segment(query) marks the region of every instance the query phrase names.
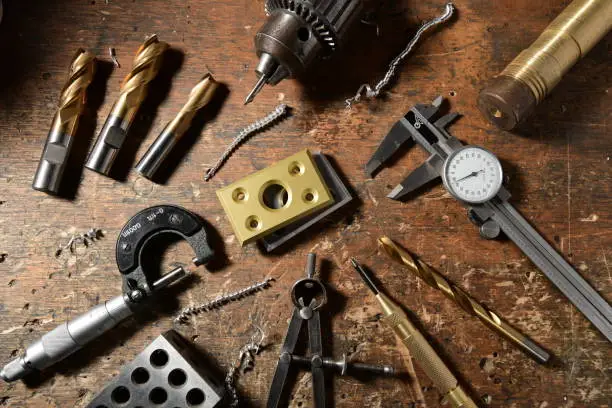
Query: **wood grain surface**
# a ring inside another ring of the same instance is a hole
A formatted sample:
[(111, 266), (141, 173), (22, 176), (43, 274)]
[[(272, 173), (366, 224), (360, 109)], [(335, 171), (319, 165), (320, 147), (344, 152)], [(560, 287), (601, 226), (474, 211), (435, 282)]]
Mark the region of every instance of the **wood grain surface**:
[[(377, 305), (347, 261), (354, 255), (376, 272), (390, 294), (411, 310), (436, 347), (484, 407), (609, 407), (611, 350), (610, 345), (510, 241), (482, 241), (460, 205), (438, 186), (402, 204), (384, 198), (391, 188), (426, 158), (416, 147), (371, 181), (362, 168), (391, 125), (415, 104), (443, 94), (463, 117), (452, 128), (452, 133), (466, 142), (485, 146), (498, 154), (509, 177), (512, 202), (605, 298), (612, 299), (611, 265), (612, 261), (612, 174), (610, 34), (577, 65), (524, 127), (513, 134), (497, 130), (479, 115), (475, 99), (484, 83), (534, 40), (569, 1), (457, 0), (458, 18), (428, 37), (407, 62), (386, 97), (345, 109), (344, 101), (364, 82), (376, 82), (422, 21), (442, 12), (443, 1), (387, 1), (377, 12), (380, 36), (373, 25), (361, 25), (338, 60), (321, 65), (306, 86), (292, 80), (264, 90), (250, 106), (242, 103), (254, 80), (253, 36), (264, 21), (263, 0), (6, 1), (0, 31), (0, 285), (0, 361), (6, 362), (51, 328), (120, 293), (121, 280), (115, 264), (114, 245), (120, 228), (137, 211), (161, 203), (179, 204), (201, 215), (215, 227), (226, 261), (217, 270), (196, 269), (199, 280), (184, 290), (169, 292), (152, 310), (127, 322), (35, 380), (0, 385), (0, 407), (82, 407), (156, 336), (173, 327), (172, 317), (180, 308), (251, 284), (269, 276), (276, 279), (270, 289), (214, 312), (201, 315), (177, 329), (211, 357), (221, 372), (227, 369), (254, 331), (249, 319), (265, 328), (267, 346), (256, 359), (255, 368), (239, 378), (239, 388), (247, 406), (263, 407), (291, 312), (290, 286), (303, 275), (306, 253), (314, 251), (323, 262), (322, 274), (332, 294), (322, 317), (328, 321), (325, 344), (327, 353), (357, 361), (391, 364), (409, 374), (408, 378), (359, 380), (336, 376), (332, 389), (336, 407), (438, 407), (439, 394), (379, 318)], [(216, 198), (215, 190), (304, 148), (320, 150), (331, 156), (357, 195), (358, 203), (278, 254), (264, 255), (254, 244), (241, 249)], [(129, 152), (120, 162), (125, 174), (116, 181), (82, 169), (82, 164), (130, 68), (132, 56), (146, 35), (154, 33), (172, 45), (163, 80), (158, 82), (130, 137)], [(67, 181), (66, 198), (56, 198), (34, 191), (30, 187), (72, 54), (81, 46), (99, 55), (101, 63)], [(391, 263), (375, 244), (382, 233), (393, 237), (556, 355), (554, 365), (539, 366), (433, 290)], [(190, 89), (208, 70), (226, 87), (217, 108), (207, 112), (169, 167), (163, 184), (153, 183), (128, 171), (187, 99)], [(293, 116), (245, 144), (210, 183), (203, 182), (203, 174), (242, 127), (271, 111), (281, 100), (293, 107)], [(106, 236), (91, 246), (54, 257), (59, 244), (92, 227), (103, 228)], [(311, 407), (311, 376), (299, 375), (289, 407)], [(191, 249), (182, 242), (167, 249), (162, 264), (189, 263)], [(114, 47), (122, 68), (112, 68), (107, 48)]]

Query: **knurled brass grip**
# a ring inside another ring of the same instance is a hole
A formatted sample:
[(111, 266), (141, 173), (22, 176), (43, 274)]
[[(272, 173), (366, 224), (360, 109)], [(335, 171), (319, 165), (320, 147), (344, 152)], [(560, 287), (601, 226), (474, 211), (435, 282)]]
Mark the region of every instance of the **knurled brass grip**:
[(531, 46), (520, 53), (480, 94), (478, 103), (481, 111), (490, 122), (503, 129), (510, 130), (526, 118), (543, 99), (547, 96), (574, 64), (587, 54), (612, 28), (612, 0), (574, 0), (542, 33)]
[(477, 408), (477, 406), (473, 401), (458, 384), (457, 380), (429, 343), (421, 333), (412, 323), (403, 310), (393, 304), (390, 299), (381, 293), (377, 293), (376, 297), (383, 309), (385, 316), (383, 320), (395, 333), (407, 348), (413, 358), (434, 384), (443, 397), (451, 403), (453, 407), (458, 408), (464, 407), (469, 408)]

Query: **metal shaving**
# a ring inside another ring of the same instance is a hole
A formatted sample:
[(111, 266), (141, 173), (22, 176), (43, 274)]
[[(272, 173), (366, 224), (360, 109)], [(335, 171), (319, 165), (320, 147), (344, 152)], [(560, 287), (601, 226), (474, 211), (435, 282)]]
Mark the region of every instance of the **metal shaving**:
[[(252, 325), (258, 330), (251, 338), (249, 342), (240, 349), (238, 357), (228, 371), (225, 380), (225, 387), (231, 399), (229, 406), (233, 408), (237, 407), (240, 403), (238, 392), (236, 388), (236, 381), (239, 373), (243, 374), (254, 367), (254, 357), (259, 354), (265, 338), (265, 334), (262, 328), (254, 324)], [(258, 336), (260, 337), (258, 341), (255, 340)]]
[(367, 84), (363, 84), (358, 90), (355, 96), (346, 100), (347, 108), (351, 108), (352, 104), (360, 101), (364, 96), (369, 99), (378, 97), (383, 90), (387, 87), (397, 72), (398, 68), (405, 58), (409, 55), (424, 33), (430, 29), (449, 20), (454, 14), (455, 8), (452, 2), (446, 4), (443, 14), (427, 22), (422, 25), (403, 51), (390, 63), (389, 68), (382, 80), (378, 82), (374, 88)]
[(207, 182), (213, 177), (237, 148), (251, 136), (265, 129), (285, 116), (288, 111), (288, 106), (285, 104), (280, 104), (268, 115), (256, 121), (242, 130), (235, 138), (232, 143), (228, 146), (222, 155), (213, 166), (212, 168), (208, 169), (204, 178)]
[(79, 234), (73, 234), (69, 240), (65, 245), (61, 245), (58, 249), (55, 254), (56, 257), (59, 257), (64, 251), (68, 250), (72, 253), (76, 252), (77, 245), (81, 244), (85, 247), (87, 247), (104, 236), (103, 231), (97, 228), (90, 228), (87, 232)]
[(263, 281), (229, 294), (220, 296), (209, 302), (196, 306), (191, 306), (183, 309), (175, 319), (175, 323), (186, 323), (190, 316), (220, 308), (230, 302), (238, 300), (256, 293), (269, 287), (271, 282), (275, 280), (272, 278), (268, 278)]

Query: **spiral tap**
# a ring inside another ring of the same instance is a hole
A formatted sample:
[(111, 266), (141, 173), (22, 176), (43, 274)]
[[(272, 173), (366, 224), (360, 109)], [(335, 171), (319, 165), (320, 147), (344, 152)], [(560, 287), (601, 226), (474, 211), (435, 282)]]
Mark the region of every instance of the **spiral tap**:
[(95, 57), (90, 53), (80, 48), (75, 54), (71, 63), (68, 78), (61, 92), (57, 111), (54, 117), (32, 186), (36, 190), (54, 194), (58, 193), (59, 188), (77, 129), (80, 116), (85, 109), (87, 89), (93, 79), (95, 71)]
[(169, 48), (167, 43), (159, 41), (155, 34), (146, 40), (137, 51), (131, 71), (123, 82), (118, 99), (115, 103), (109, 115), (87, 162), (85, 167), (108, 176), (119, 151), (123, 145), (133, 121), (139, 108), (146, 97), (149, 84), (158, 75), (162, 62), (163, 53)]
[(550, 357), (549, 353), (536, 344), (526, 336), (508, 324), (497, 314), (478, 302), (471, 296), (420, 260), (400, 247), (388, 237), (384, 236), (377, 239), (380, 245), (391, 258), (404, 266), (413, 274), (419, 277), (430, 286), (441, 291), (446, 297), (453, 301), (469, 314), (478, 318), (489, 327), (507, 339), (540, 363), (546, 363)]

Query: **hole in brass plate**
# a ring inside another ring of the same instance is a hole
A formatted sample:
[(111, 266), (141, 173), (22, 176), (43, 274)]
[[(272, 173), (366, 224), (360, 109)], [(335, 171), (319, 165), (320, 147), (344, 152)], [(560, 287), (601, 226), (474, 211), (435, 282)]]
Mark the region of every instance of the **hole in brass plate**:
[(264, 205), (270, 209), (277, 210), (286, 207), (289, 201), (289, 196), (288, 192), (285, 187), (275, 182), (273, 182), (264, 189), (262, 196), (262, 200)]
[(246, 226), (248, 230), (255, 231), (261, 229), (262, 225), (261, 221), (260, 220), (257, 216), (252, 215), (247, 218), (246, 222)]
[(318, 194), (316, 190), (311, 189), (307, 189), (303, 191), (302, 196), (303, 201), (310, 204), (310, 203), (314, 203), (318, 201)]
[(234, 201), (238, 203), (242, 203), (248, 200), (248, 194), (246, 190), (244, 188), (240, 187), (241, 188), (236, 188), (232, 193), (232, 197)]
[(304, 174), (305, 170), (305, 168), (303, 164), (299, 162), (295, 161), (289, 165), (289, 174), (293, 176), (299, 176)]

